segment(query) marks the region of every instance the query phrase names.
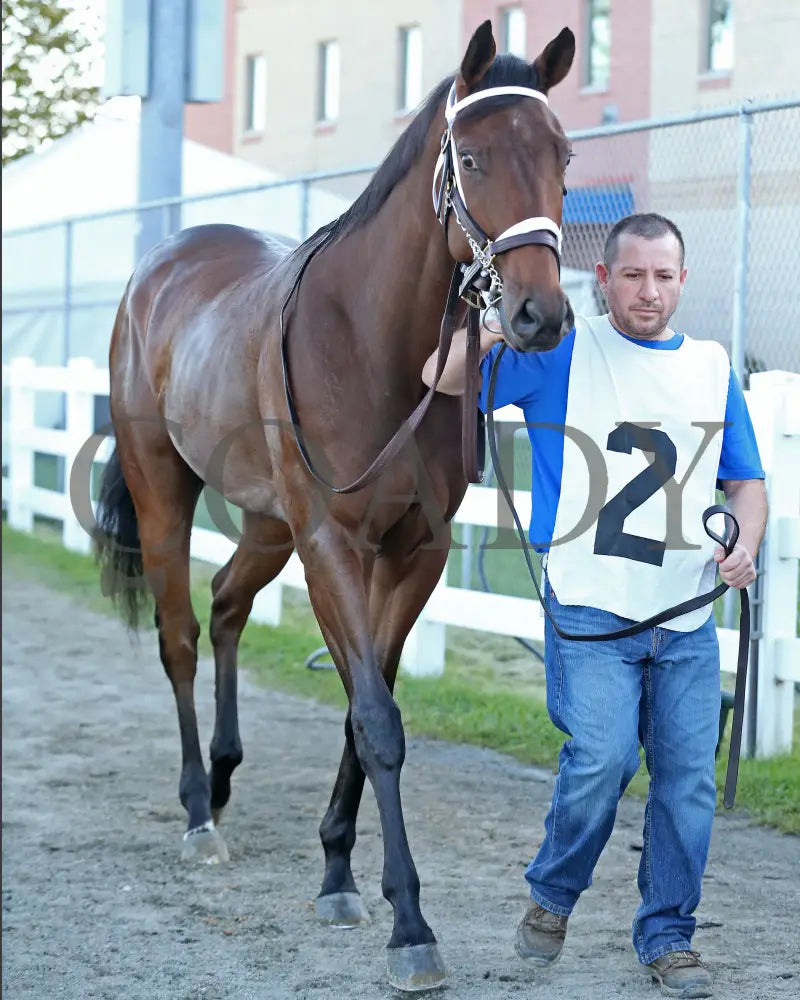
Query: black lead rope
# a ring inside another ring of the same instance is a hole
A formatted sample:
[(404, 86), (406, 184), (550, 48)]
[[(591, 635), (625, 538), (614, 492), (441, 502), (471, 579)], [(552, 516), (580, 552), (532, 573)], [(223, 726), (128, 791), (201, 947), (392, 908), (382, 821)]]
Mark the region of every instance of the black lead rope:
[[(489, 381), (487, 405), (488, 423), (488, 442), (493, 466), (501, 492), (512, 514), (524, 557), (539, 601), (545, 614), (556, 632), (561, 638), (571, 641), (604, 641), (630, 637), (712, 603), (730, 588), (723, 581), (710, 591), (674, 606), (643, 621), (613, 632), (594, 634), (578, 634), (563, 632), (546, 605), (538, 584), (526, 537), (500, 464), (494, 430), (493, 406), (499, 363), (507, 345), (503, 342), (493, 362)], [(742, 588), (739, 592), (741, 606), (738, 654), (730, 746), (723, 801), (726, 808), (730, 809), (734, 806), (743, 723), (750, 634), (750, 606), (748, 591)], [(724, 505), (711, 505), (702, 514), (703, 526), (707, 535), (723, 547), (727, 556), (731, 554), (739, 535), (739, 525), (733, 513)], [(731, 522), (730, 534), (727, 539), (715, 533), (708, 525), (708, 520), (716, 514), (721, 514)]]

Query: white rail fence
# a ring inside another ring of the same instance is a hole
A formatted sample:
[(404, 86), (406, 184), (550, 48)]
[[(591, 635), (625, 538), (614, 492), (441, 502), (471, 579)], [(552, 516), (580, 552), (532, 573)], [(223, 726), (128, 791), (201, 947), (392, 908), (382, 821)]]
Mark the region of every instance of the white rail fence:
[[(798, 606), (798, 559), (800, 555), (800, 375), (784, 371), (753, 374), (747, 396), (766, 473), (770, 504), (770, 524), (764, 548), (761, 629), (757, 637), (756, 754), (768, 756), (792, 749), (794, 685), (800, 682), (800, 638), (796, 637)], [(64, 546), (82, 553), (90, 551), (90, 539), (75, 515), (69, 497), (69, 471), (81, 447), (93, 434), (95, 396), (108, 396), (109, 374), (86, 359), (73, 359), (66, 368), (36, 366), (30, 358), (19, 358), (3, 368), (4, 399), (7, 391), (7, 408), (3, 415), (3, 503), (11, 527), (31, 532), (36, 514), (62, 521)], [(543, 616), (536, 600), (469, 590), (447, 585), (444, 573), (405, 645), (402, 668), (418, 676), (443, 673), (447, 625), (536, 640), (544, 639)], [(305, 588), (303, 566), (294, 554), (280, 576), (257, 595), (252, 614), (254, 621), (274, 625), (280, 623), (283, 587)], [(498, 498), (496, 490), (471, 486), (454, 520), (459, 523), (491, 528), (498, 525)], [(191, 540), (192, 557), (222, 566), (234, 551), (235, 543), (218, 532), (195, 527)], [(65, 394), (65, 429), (42, 428), (35, 425), (35, 396), (43, 391)], [(66, 473), (63, 493), (34, 485), (34, 454), (64, 456)], [(719, 628), (722, 671), (735, 673), (737, 632)], [(530, 492), (518, 490), (514, 497), (523, 524), (530, 515)], [(495, 414), (498, 420), (519, 421), (519, 412), (510, 407)], [(106, 440), (100, 446), (95, 461), (106, 462), (113, 442)]]

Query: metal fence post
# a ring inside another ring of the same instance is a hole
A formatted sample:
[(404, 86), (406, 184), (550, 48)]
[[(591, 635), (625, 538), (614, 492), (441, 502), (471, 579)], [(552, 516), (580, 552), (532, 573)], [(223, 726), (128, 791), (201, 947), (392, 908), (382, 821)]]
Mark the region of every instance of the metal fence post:
[(475, 549), (474, 532), (474, 525), (465, 523), (462, 527), (462, 536), (461, 540), (464, 547), (461, 551), (461, 580), (460, 585), (462, 589), (471, 589), (473, 558), (473, 554)]
[(73, 257), (73, 221), (68, 219), (65, 223), (64, 289), (63, 310), (63, 365), (66, 366), (69, 362), (72, 348), (71, 339), (72, 287)]
[[(138, 194), (140, 203), (181, 194), (182, 186), (183, 125), (187, 64), (187, 0), (150, 0), (150, 54), (149, 91), (141, 103), (139, 131), (139, 181)], [(158, 234), (165, 221), (168, 233), (169, 228), (180, 229), (179, 215), (167, 213), (165, 220), (143, 209), (140, 213), (140, 227), (136, 242), (136, 257), (137, 261), (167, 233)]]
[(305, 240), (309, 236), (310, 194), (310, 183), (308, 179), (301, 180), (301, 209), (300, 228), (301, 240)]
[(739, 119), (739, 161), (737, 181), (737, 228), (732, 320), (731, 361), (734, 372), (740, 384), (744, 382), (745, 368), (748, 249), (750, 217), (752, 123), (753, 119), (752, 102), (746, 102), (741, 108)]

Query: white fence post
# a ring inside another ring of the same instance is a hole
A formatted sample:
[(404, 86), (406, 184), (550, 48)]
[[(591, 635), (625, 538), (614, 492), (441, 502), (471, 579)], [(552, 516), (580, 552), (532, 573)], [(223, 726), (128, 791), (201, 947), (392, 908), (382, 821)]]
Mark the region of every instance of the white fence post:
[[(794, 684), (800, 682), (800, 639), (796, 635), (798, 560), (800, 556), (800, 374), (769, 372), (752, 375), (748, 400), (767, 477), (770, 503), (770, 522), (764, 554), (764, 600), (757, 686), (758, 707), (756, 753), (763, 757), (790, 750), (793, 736)], [(108, 392), (107, 372), (98, 372), (88, 359), (73, 359), (67, 369), (39, 368), (27, 357), (3, 367), (10, 409), (4, 429), (9, 469), (3, 495), (10, 526), (30, 532), (36, 513), (63, 520), (63, 540), (66, 547), (85, 553), (92, 543), (69, 509), (69, 474), (78, 450), (93, 433), (95, 392)], [(480, 593), (447, 586), (445, 570), (406, 642), (400, 663), (405, 671), (413, 676), (439, 676), (444, 672), (446, 625), (450, 625), (503, 635), (517, 635), (542, 640), (542, 623), (533, 599)], [(292, 556), (280, 576), (257, 595), (251, 615), (257, 621), (274, 625), (280, 624), (283, 586), (305, 588), (304, 569), (296, 555)], [(470, 488), (455, 518), (456, 522), (488, 526), (497, 524), (496, 490)], [(34, 452), (63, 455), (67, 469), (65, 496), (34, 488)], [(66, 394), (67, 429), (35, 427), (35, 392), (60, 390)], [(234, 544), (217, 532), (196, 528), (192, 529), (192, 556), (222, 566), (232, 555)], [(726, 671), (735, 658), (735, 633), (727, 628), (718, 630)], [(514, 498), (523, 520), (528, 518), (531, 494), (518, 490)]]
[(66, 548), (74, 552), (87, 553), (91, 551), (91, 539), (75, 515), (70, 502), (69, 480), (72, 467), (80, 449), (94, 433), (94, 393), (92, 383), (95, 367), (89, 358), (71, 358), (67, 364), (66, 407), (65, 491), (66, 508), (63, 526), (63, 543)]
[(790, 751), (792, 747), (795, 681), (800, 682), (800, 639), (796, 637), (797, 618), (798, 558), (800, 554), (800, 375), (776, 371), (750, 375), (750, 392), (757, 411), (770, 410), (772, 415), (771, 442), (767, 444), (765, 460), (770, 510), (764, 557), (762, 637), (759, 642), (757, 700), (756, 755), (765, 757)]
[(276, 578), (259, 591), (254, 598), (251, 614), (251, 618), (258, 623), (273, 626), (280, 625), (282, 613), (283, 584), (280, 579)]
[(11, 527), (21, 531), (32, 532), (34, 519), (32, 491), (34, 483), (34, 454), (32, 439), (35, 421), (34, 394), (32, 379), (35, 369), (34, 359), (27, 357), (12, 359), (10, 367), (9, 404), (10, 413), (9, 442), (9, 475), (10, 495), (8, 507), (8, 522)]
[[(406, 639), (401, 656), (401, 668), (411, 676), (441, 676), (445, 670), (446, 625), (428, 618), (426, 605)], [(435, 589), (446, 586), (447, 566), (445, 567)]]

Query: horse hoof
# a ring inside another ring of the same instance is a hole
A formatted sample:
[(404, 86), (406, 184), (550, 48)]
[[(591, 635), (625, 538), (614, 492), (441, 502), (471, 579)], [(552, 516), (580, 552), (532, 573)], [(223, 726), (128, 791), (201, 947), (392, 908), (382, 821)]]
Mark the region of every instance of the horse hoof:
[(388, 948), (387, 953), (389, 982), (394, 988), (407, 992), (418, 992), (435, 989), (445, 981), (447, 972), (436, 943), (429, 943), (401, 948)]
[(210, 864), (229, 862), (229, 854), (223, 839), (211, 821), (201, 826), (188, 831), (183, 835), (182, 860)]
[(317, 897), (315, 902), (317, 916), (320, 922), (342, 928), (350, 928), (362, 924), (371, 923), (370, 915), (358, 892), (338, 892)]

